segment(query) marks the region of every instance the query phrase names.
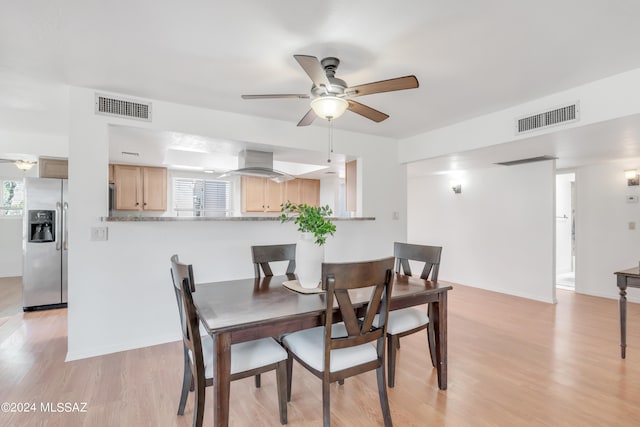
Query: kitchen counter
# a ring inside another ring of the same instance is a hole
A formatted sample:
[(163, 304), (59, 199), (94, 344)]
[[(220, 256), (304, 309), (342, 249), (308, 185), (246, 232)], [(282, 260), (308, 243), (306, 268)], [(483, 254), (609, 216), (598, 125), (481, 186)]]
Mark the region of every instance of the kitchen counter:
[[(106, 222), (189, 222), (212, 221), (264, 221), (279, 222), (280, 218), (276, 216), (253, 216), (231, 217), (163, 217), (141, 216), (113, 216), (109, 217), (101, 217), (101, 221)], [(331, 221), (374, 221), (376, 217), (331, 217)]]

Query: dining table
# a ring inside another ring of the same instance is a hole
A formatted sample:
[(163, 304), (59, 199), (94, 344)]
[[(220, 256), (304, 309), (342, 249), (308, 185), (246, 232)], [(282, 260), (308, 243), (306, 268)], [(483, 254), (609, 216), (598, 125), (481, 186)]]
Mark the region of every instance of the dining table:
[(624, 270), (616, 271), (615, 274), (617, 278), (617, 285), (619, 289), (619, 307), (620, 323), (621, 345), (620, 343), (621, 351), (621, 358), (626, 359), (626, 346), (627, 348), (626, 340), (627, 318), (627, 287), (640, 288), (640, 267), (634, 267)]
[[(273, 337), (283, 334), (323, 325), (326, 303), (324, 292), (301, 293), (284, 286), (284, 283), (297, 279), (295, 275), (286, 275), (228, 280), (196, 284), (196, 291), (193, 295), (196, 309), (201, 322), (213, 341), (213, 417), (215, 426), (229, 426), (229, 414), (231, 351), (232, 344), (268, 337)], [(436, 282), (396, 273), (393, 278), (393, 284), (390, 310), (394, 310), (431, 303), (430, 322), (435, 335), (437, 380), (440, 391), (447, 389), (447, 292), (452, 289), (451, 284), (442, 281)], [(365, 308), (371, 295), (367, 287), (349, 291), (354, 307)], [(335, 320), (340, 321), (339, 309), (336, 304)]]

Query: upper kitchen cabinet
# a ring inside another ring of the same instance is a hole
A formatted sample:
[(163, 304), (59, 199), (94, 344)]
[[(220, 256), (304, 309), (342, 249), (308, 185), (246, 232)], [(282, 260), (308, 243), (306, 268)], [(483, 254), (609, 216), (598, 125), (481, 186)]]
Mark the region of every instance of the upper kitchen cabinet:
[(307, 179), (300, 178), (284, 182), (284, 190), (283, 201), (289, 201), (295, 204), (306, 204), (312, 206), (319, 206), (320, 202), (320, 180), (314, 179)]
[(51, 178), (68, 179), (68, 160), (59, 158), (52, 158), (40, 157), (38, 160), (38, 176), (42, 178)]
[(249, 176), (243, 176), (241, 180), (242, 204), (242, 212), (280, 212), (280, 208), (283, 198), (283, 185), (266, 178)]
[(115, 187), (115, 210), (122, 210), (166, 211), (167, 207), (167, 169), (159, 167), (152, 167), (128, 165), (113, 165), (113, 176)]

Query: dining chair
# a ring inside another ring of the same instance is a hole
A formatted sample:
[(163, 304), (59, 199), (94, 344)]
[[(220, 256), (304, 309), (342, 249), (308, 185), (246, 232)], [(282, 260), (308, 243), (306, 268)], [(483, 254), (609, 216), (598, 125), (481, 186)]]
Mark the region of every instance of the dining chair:
[[(428, 303), (428, 314), (420, 309), (412, 307), (393, 311), (389, 313), (387, 331), (388, 345), (388, 383), (390, 388), (395, 386), (395, 368), (397, 351), (400, 347), (400, 338), (423, 330), (427, 329), (428, 342), (432, 366), (436, 366), (435, 332), (433, 328), (433, 324), (429, 322), (429, 317), (432, 313), (432, 305)], [(427, 280), (431, 277), (431, 281), (437, 282), (442, 247), (394, 242), (394, 255), (396, 259), (395, 272), (407, 275), (412, 275), (410, 261), (418, 261), (424, 263), (420, 278)]]
[[(273, 272), (269, 263), (271, 262), (288, 261), (286, 275), (290, 275), (294, 274), (296, 265), (295, 263), (296, 243), (292, 244), (266, 245), (257, 245), (251, 246), (252, 256), (252, 261), (254, 265), (254, 275), (257, 279), (261, 277), (261, 269), (265, 276), (273, 276)], [(255, 386), (260, 388), (261, 384), (260, 375), (255, 375)], [(275, 337), (277, 341), (281, 342), (281, 337)]]
[(286, 272), (287, 275), (294, 274), (296, 266), (295, 260), (296, 250), (296, 243), (291, 244), (251, 246), (252, 256), (252, 260), (254, 264), (254, 274), (257, 278), (261, 277), (261, 268), (265, 276), (273, 276), (273, 272), (270, 266), (269, 262), (289, 261)]
[[(188, 394), (190, 390), (194, 391), (194, 411), (193, 426), (198, 427), (202, 426), (204, 412), (205, 394), (205, 387), (213, 385), (213, 341), (209, 335), (201, 336), (199, 328), (199, 319), (193, 301), (192, 295), (195, 290), (192, 265), (181, 263), (176, 255), (172, 255), (171, 260), (171, 273), (178, 305), (183, 337), (184, 363), (183, 383), (178, 410), (178, 415), (183, 415)], [(231, 345), (231, 381), (241, 379), (272, 370), (276, 370), (276, 378), (278, 394), (280, 423), (287, 424), (287, 363), (288, 355), (285, 349), (273, 339), (265, 338)]]
[[(325, 301), (324, 325), (288, 334), (283, 339), (283, 343), (291, 356), (322, 381), (323, 423), (325, 427), (330, 426), (330, 384), (361, 373), (375, 369), (377, 373), (378, 392), (385, 426), (392, 426), (392, 421), (388, 401), (385, 371), (385, 332), (392, 286), (393, 256), (381, 260), (347, 263), (322, 263), (322, 287), (326, 294)], [(359, 319), (358, 306), (352, 303), (349, 290), (371, 288), (363, 318)], [(343, 322), (333, 324), (334, 314), (334, 301), (339, 309), (339, 317)], [(377, 312), (380, 313), (377, 325), (372, 324)], [(354, 394), (362, 391), (353, 389)], [(291, 388), (287, 387), (288, 393), (291, 394)]]

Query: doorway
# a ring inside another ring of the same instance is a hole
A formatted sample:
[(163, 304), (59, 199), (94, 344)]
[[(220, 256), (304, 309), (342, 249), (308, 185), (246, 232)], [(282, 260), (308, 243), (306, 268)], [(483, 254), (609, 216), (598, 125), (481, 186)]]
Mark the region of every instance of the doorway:
[(575, 173), (562, 173), (556, 175), (556, 287), (569, 290), (575, 290)]

